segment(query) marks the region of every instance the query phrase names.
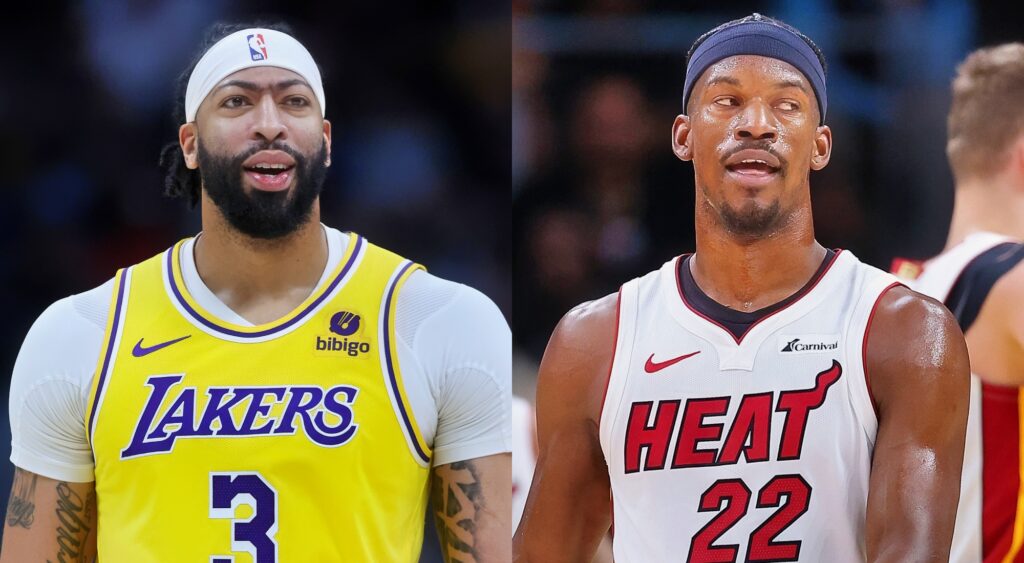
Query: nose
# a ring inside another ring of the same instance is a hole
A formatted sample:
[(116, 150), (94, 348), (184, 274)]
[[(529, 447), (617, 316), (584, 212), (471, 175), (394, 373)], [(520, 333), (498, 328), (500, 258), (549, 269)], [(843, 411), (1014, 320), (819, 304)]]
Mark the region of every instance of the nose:
[(739, 123), (735, 130), (735, 139), (740, 140), (775, 140), (778, 133), (777, 128), (777, 122), (768, 105), (755, 100), (749, 103), (739, 115)]
[(258, 140), (265, 140), (268, 142), (286, 138), (287, 128), (282, 115), (278, 106), (272, 95), (261, 95), (254, 112), (255, 120), (252, 130), (252, 136)]

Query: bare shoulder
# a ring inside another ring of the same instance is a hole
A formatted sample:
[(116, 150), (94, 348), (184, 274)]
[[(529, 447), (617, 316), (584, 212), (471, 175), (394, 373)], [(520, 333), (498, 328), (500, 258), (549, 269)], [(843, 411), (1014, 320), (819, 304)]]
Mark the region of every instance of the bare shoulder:
[(1002, 321), (1012, 330), (1017, 330), (1019, 335), (1024, 336), (1024, 287), (1024, 261), (1021, 261), (1000, 277), (993, 287), (986, 300), (983, 310), (983, 314), (989, 311)]
[(916, 387), (913, 383), (930, 384), (945, 384), (958, 389), (967, 384), (970, 370), (964, 337), (954, 317), (941, 302), (902, 286), (894, 286), (879, 298), (869, 330), (865, 352), (865, 365), (877, 403), (881, 408), (893, 395), (907, 395)]
[(618, 312), (618, 294), (610, 294), (601, 298), (578, 305), (565, 314), (557, 325), (545, 354), (547, 356), (553, 345), (568, 347), (574, 349), (595, 347), (594, 337), (607, 336), (614, 336), (616, 328), (616, 320)]
[(538, 414), (542, 416), (542, 411), (578, 409), (589, 418), (597, 418), (613, 356), (617, 329), (618, 294), (611, 294), (604, 297), (578, 305), (565, 314), (554, 330), (544, 354), (538, 378)]

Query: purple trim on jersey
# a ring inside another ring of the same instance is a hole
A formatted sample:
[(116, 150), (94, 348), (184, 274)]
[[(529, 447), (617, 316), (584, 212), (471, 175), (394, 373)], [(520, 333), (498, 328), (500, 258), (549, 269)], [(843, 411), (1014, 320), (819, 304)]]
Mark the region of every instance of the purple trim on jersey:
[(355, 239), (354, 248), (348, 260), (337, 275), (320, 295), (303, 310), (289, 320), (277, 326), (255, 332), (243, 332), (219, 325), (215, 321), (205, 317), (188, 303), (176, 283), (173, 271), (173, 255), (177, 247), (173, 247), (167, 251), (166, 265), (169, 284), (174, 297), (190, 316), (204, 326), (224, 335), (242, 338), (256, 338), (271, 335), (285, 330), (303, 320), (308, 314), (319, 306), (336, 288), (349, 272), (354, 264), (363, 246), (363, 238), (353, 233)]
[(395, 278), (395, 283), (389, 288), (384, 307), (383, 329), (383, 340), (386, 363), (385, 368), (387, 372), (396, 402), (398, 404), (403, 423), (408, 431), (408, 435), (417, 455), (426, 463), (430, 464), (430, 457), (420, 448), (413, 425), (407, 412), (400, 392), (392, 359), (390, 339), (390, 304), (399, 284), (398, 280), (413, 266), (413, 262), (407, 261)]
[(106, 381), (109, 367), (112, 359), (115, 352), (114, 345), (117, 338), (119, 328), (120, 316), (124, 298), (124, 291), (128, 270), (123, 270), (118, 283), (117, 296), (115, 307), (113, 313), (113, 321), (108, 338), (107, 348), (105, 352), (103, 364), (99, 374), (99, 380), (94, 398), (89, 420), (89, 427), (87, 430), (89, 434), (89, 441), (92, 442), (93, 436), (93, 430), (98, 407)]

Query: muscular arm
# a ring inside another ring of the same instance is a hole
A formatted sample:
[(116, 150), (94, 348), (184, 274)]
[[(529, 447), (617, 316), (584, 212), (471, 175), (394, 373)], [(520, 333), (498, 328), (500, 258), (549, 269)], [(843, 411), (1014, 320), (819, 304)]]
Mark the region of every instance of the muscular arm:
[(96, 563), (96, 499), (94, 483), (70, 483), (57, 481), (17, 468), (6, 515), (0, 563)]
[(868, 562), (948, 561), (958, 500), (969, 394), (969, 362), (963, 337), (952, 315), (938, 302), (902, 287), (896, 287), (887, 292), (879, 301), (867, 338), (865, 366), (877, 407), (879, 426), (874, 450), (867, 508), (867, 546)]
[(617, 295), (612, 295), (576, 308), (564, 317), (551, 338), (540, 367), (538, 382), (537, 403), (539, 457), (525, 511), (514, 541), (515, 562), (583, 562), (590, 561), (610, 526), (610, 492), (607, 466), (599, 442), (598, 424), (606, 382), (614, 348)]
[(477, 563), (508, 561), (510, 557), (511, 515), (511, 454), (503, 453), (439, 466), (434, 469), (431, 488), (431, 499), (443, 556), (446, 562)]

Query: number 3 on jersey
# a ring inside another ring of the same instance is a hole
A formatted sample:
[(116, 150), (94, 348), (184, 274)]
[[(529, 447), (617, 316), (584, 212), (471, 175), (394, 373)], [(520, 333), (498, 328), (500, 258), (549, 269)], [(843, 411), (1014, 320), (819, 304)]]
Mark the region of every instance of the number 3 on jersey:
[[(801, 541), (776, 541), (776, 537), (807, 511), (812, 488), (799, 474), (775, 476), (758, 492), (756, 508), (780, 507), (750, 534), (745, 561), (755, 563), (798, 561)], [(747, 514), (752, 492), (741, 479), (723, 479), (715, 482), (701, 496), (698, 512), (709, 512), (720, 511), (693, 537), (690, 547), (688, 563), (736, 563), (740, 548), (739, 544), (713, 545), (718, 539)]]
[[(210, 518), (232, 520), (231, 551), (249, 553), (254, 563), (278, 563), (278, 552), (275, 538), (278, 528), (278, 508), (276, 491), (259, 473), (253, 472), (210, 473), (210, 489), (211, 493)], [(211, 557), (210, 563), (233, 563), (236, 559), (231, 555), (217, 555)], [(242, 505), (246, 505), (253, 511), (248, 518), (240, 519), (236, 517), (237, 509)]]

